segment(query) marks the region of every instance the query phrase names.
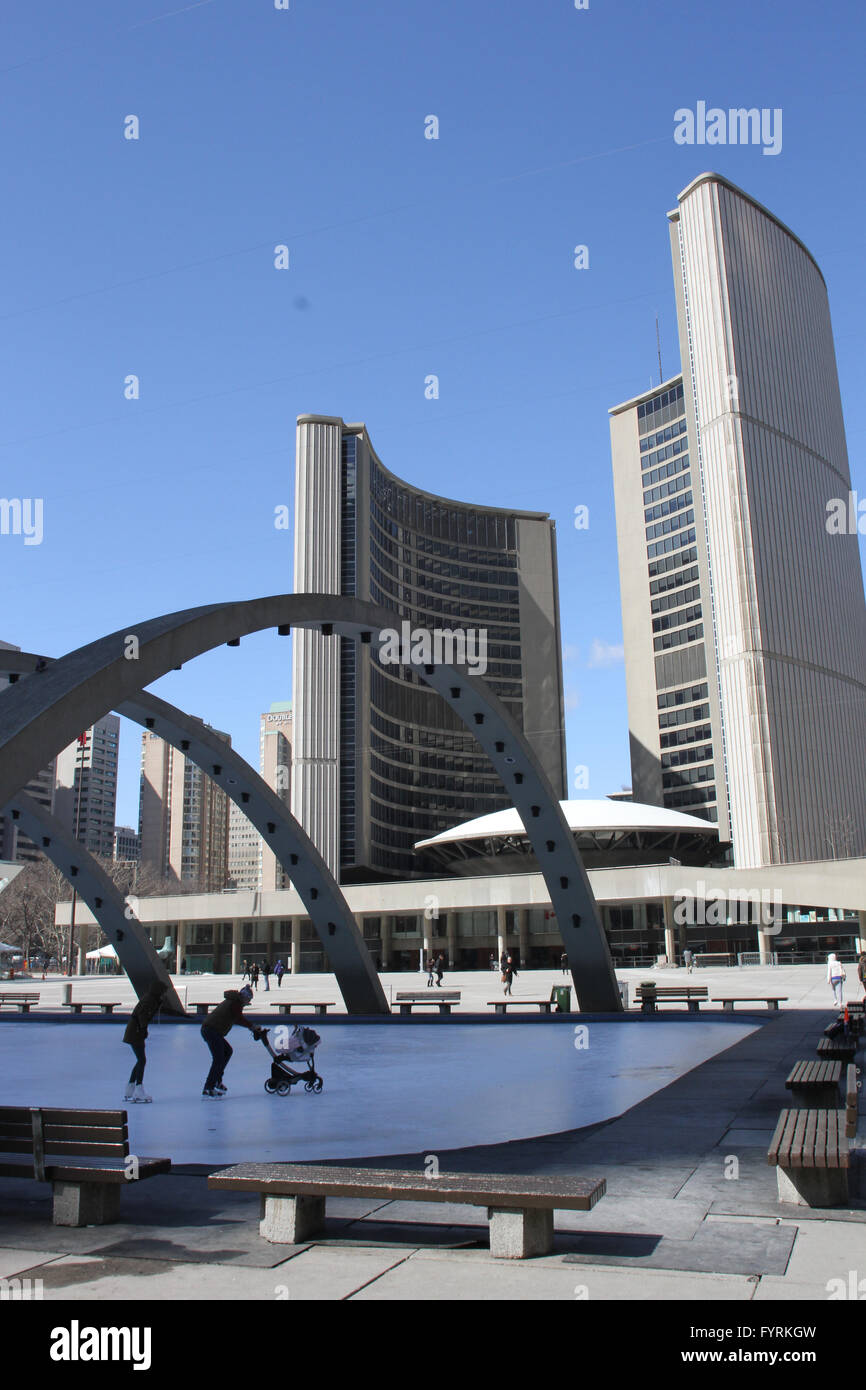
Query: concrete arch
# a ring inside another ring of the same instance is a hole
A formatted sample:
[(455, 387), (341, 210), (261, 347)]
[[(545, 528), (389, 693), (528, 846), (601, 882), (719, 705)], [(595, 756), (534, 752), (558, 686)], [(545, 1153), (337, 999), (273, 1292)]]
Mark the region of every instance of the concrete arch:
[[(381, 632), (400, 630), (400, 616), (360, 600), (336, 595), (304, 594), (275, 596), (182, 611), (131, 626), (74, 651), (34, 674), (34, 679), (10, 688), (0, 697), (0, 807), (83, 729), (173, 668), (225, 642), (235, 646), (243, 635), (275, 626), (285, 636), (292, 626), (316, 627), (326, 636), (344, 636), (381, 646)], [(608, 947), (580, 855), (553, 790), (521, 730), (488, 687), (462, 667), (413, 664), (420, 677), (440, 693), (487, 753), (521, 816), (546, 881), (570, 965), (580, 1005), (586, 1010), (619, 1012), (622, 1007)]]
[(183, 1015), (185, 1011), (164, 963), (158, 956), (149, 938), (116, 886), (94, 858), (72, 835), (57, 818), (25, 793), (19, 792), (6, 807), (6, 812), (45, 854), (71, 884), (90, 909), (118, 956), (139, 998), (156, 978), (168, 985), (162, 1007), (168, 1012)]

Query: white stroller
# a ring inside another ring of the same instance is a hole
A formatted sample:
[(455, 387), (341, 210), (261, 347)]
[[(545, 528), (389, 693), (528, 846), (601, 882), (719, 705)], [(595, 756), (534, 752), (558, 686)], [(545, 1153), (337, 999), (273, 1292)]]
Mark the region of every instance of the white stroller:
[[(319, 1034), (311, 1028), (298, 1025), (292, 1030), (285, 1048), (278, 1052), (271, 1046), (267, 1029), (261, 1029), (260, 1037), (272, 1058), (270, 1077), (264, 1082), (264, 1088), (269, 1095), (277, 1094), (284, 1097), (289, 1095), (293, 1085), (303, 1081), (305, 1092), (319, 1094), (323, 1087), (323, 1081), (314, 1068), (314, 1056), (321, 1039)], [(300, 1071), (293, 1068), (306, 1063), (306, 1070)], [(286, 1028), (282, 1027), (276, 1033), (286, 1032)]]

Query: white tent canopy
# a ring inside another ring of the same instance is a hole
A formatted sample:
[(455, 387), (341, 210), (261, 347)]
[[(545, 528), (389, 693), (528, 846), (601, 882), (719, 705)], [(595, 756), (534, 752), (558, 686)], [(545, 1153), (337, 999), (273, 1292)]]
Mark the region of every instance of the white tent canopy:
[(86, 953), (86, 959), (109, 958), (117, 959), (117, 952), (113, 946), (107, 944), (107, 946), (90, 951)]

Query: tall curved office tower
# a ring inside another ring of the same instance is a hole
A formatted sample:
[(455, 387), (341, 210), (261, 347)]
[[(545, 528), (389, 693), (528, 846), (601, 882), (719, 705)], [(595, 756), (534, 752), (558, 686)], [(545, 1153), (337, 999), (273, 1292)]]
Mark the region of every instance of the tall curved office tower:
[[(305, 415), (298, 418), (295, 505), (295, 591), (350, 594), (392, 609), (415, 630), (483, 633), (485, 669), (478, 669), (527, 735), (558, 797), (566, 797), (563, 695), (554, 523), (544, 514), (470, 505), (422, 491), (392, 474), (378, 461), (364, 424), (345, 424), (340, 418)], [(369, 649), (302, 629), (293, 634), (293, 710), (292, 810), (343, 883), (407, 877), (420, 872), (414, 844), (456, 824), (511, 804), (493, 767), (447, 706), (404, 665), (381, 662)]]
[(740, 867), (866, 854), (866, 606), (856, 530), (836, 534), (828, 522), (835, 501), (848, 503), (851, 484), (826, 285), (810, 251), (774, 215), (724, 178), (708, 172), (687, 185), (669, 217), (683, 374), (610, 411), (635, 799), (684, 808), (716, 820)]

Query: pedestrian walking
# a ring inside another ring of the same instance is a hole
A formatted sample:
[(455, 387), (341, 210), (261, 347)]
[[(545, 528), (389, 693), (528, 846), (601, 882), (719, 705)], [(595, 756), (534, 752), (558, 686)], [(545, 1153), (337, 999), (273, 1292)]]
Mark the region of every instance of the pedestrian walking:
[(436, 984), (441, 987), (444, 969), (444, 958), (441, 953), (437, 957), (435, 963)]
[(489, 958), (489, 962), (488, 964), (491, 971), (495, 970), (497, 967), (495, 955), (491, 951)]
[(122, 1041), (131, 1047), (136, 1059), (124, 1095), (124, 1099), (136, 1102), (151, 1102), (153, 1097), (144, 1091), (143, 1081), (146, 1062), (145, 1043), (148, 1033), (148, 1025), (160, 1007), (163, 998), (169, 985), (163, 980), (155, 980), (135, 1006), (126, 1027)]
[(692, 950), (686, 947), (683, 951), (683, 962), (688, 974), (692, 973), (693, 955)]
[(503, 979), (505, 983), (504, 995), (510, 996), (512, 992), (512, 986), (513, 980), (517, 973), (512, 957), (509, 954), (506, 958), (505, 967), (503, 974)]
[(243, 964), (242, 981), (250, 976), (250, 969), (248, 960), (244, 958)]
[(201, 1028), (201, 1035), (211, 1051), (212, 1062), (202, 1093), (203, 1097), (219, 1099), (228, 1091), (223, 1082), (223, 1074), (234, 1050), (227, 1042), (227, 1036), (234, 1024), (239, 1024), (250, 1030), (258, 1041), (263, 1031), (243, 1017), (243, 1010), (253, 997), (251, 985), (245, 985), (240, 991), (230, 990), (225, 992), (223, 1001), (209, 1014)]
[(831, 952), (828, 957), (827, 970), (827, 978), (834, 992), (834, 1002), (839, 1008), (843, 1007), (843, 987), (846, 976), (842, 963), (838, 959), (835, 953)]
[(270, 961), (266, 960), (263, 964), (262, 970), (265, 992), (269, 992), (269, 977), (272, 969)]
[(864, 992), (864, 1002), (866, 1002), (866, 953), (861, 953), (858, 960), (858, 977)]
[(563, 952), (561, 956), (561, 970), (563, 974), (568, 974), (568, 957), (566, 952)]
[(286, 972), (281, 959), (279, 959), (275, 962), (274, 969), (274, 973), (277, 983), (278, 988), (281, 988), (282, 975)]
[(433, 956), (431, 955), (428, 960), (427, 967), (427, 986), (430, 987), (434, 985), (434, 976), (435, 964)]
[(258, 963), (253, 963), (250, 972), (250, 979), (253, 990), (258, 989), (259, 973), (260, 975)]

